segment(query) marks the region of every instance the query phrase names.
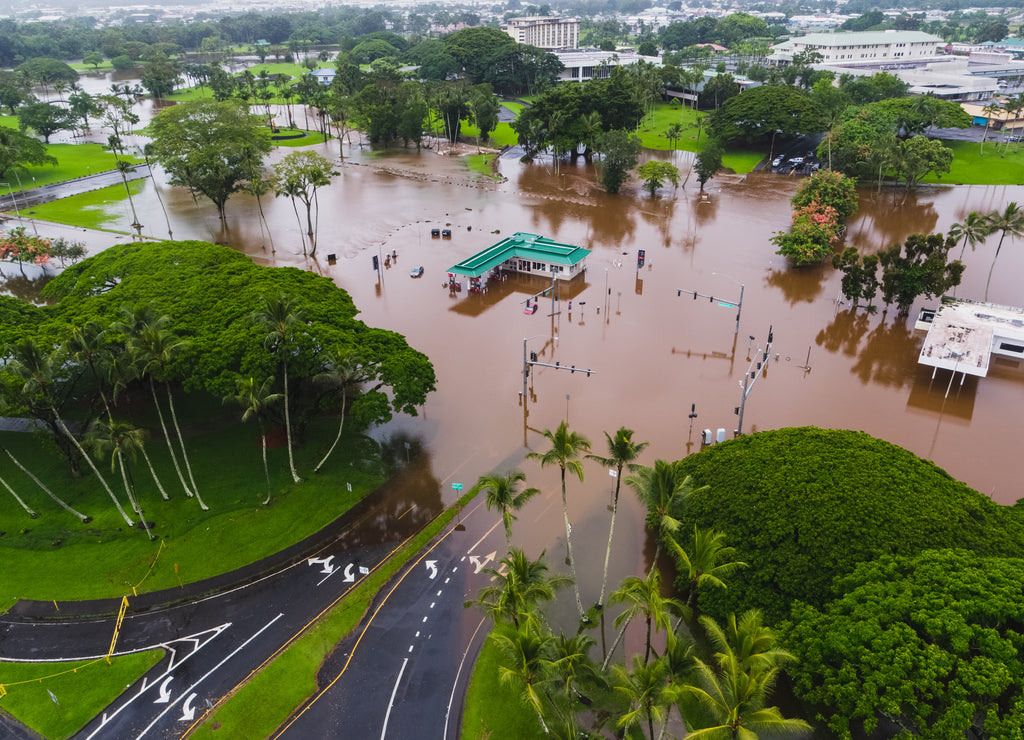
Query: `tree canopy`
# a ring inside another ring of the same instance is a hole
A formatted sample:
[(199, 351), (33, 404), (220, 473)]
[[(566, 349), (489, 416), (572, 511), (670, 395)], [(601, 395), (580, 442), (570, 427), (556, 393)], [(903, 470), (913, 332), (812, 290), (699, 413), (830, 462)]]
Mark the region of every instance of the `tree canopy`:
[(898, 727), (911, 737), (1021, 737), (1024, 730), (1024, 645), (1022, 641), (1024, 605), (1024, 559), (984, 557), (962, 550), (932, 550), (911, 557), (886, 555), (862, 565), (836, 582), (838, 597), (820, 610), (799, 601), (793, 604), (791, 621), (783, 626), (784, 639), (799, 661), (789, 669), (797, 696), (817, 709), (830, 730), (839, 738), (871, 736), (877, 729)]
[(960, 547), (984, 556), (1013, 556), (1024, 547), (1024, 521), (1011, 509), (999, 505), (906, 450), (858, 432), (803, 427), (761, 432), (716, 445), (679, 463), (684, 473), (692, 475), (696, 484), (711, 486), (706, 492), (689, 497), (685, 510), (675, 513), (686, 525), (679, 529), (685, 537), (693, 525), (725, 532), (738, 558), (753, 566), (735, 574), (728, 591), (711, 591), (701, 597), (706, 607), (719, 614), (754, 606), (777, 618), (788, 613), (791, 600), (800, 599), (820, 609), (832, 596), (832, 578), (850, 573), (856, 564), (884, 554), (913, 555), (932, 548)]
[(17, 130), (5, 127), (0, 127), (0, 177), (6, 177), (11, 168), (32, 165), (38, 166), (44, 164), (57, 165), (57, 159), (47, 153), (46, 145), (36, 139)]
[(247, 107), (242, 102), (199, 99), (167, 108), (155, 117), (149, 127), (153, 142), (152, 151), (154, 157), (168, 173), (172, 184), (185, 186), (202, 194), (214, 202), (222, 219), (226, 202), (230, 195), (243, 187), (244, 183), (258, 176), (263, 158), (271, 149), (269, 134), (262, 126), (260, 117), (249, 113)]
[(725, 143), (741, 140), (749, 143), (769, 141), (774, 135), (791, 136), (801, 133), (814, 133), (823, 130), (824, 126), (820, 115), (810, 98), (795, 88), (785, 85), (765, 85), (749, 89), (727, 100), (710, 118), (709, 130)]
[(105, 324), (120, 316), (121, 308), (146, 305), (171, 318), (176, 334), (188, 344), (166, 367), (167, 374), (190, 390), (204, 389), (218, 397), (234, 392), (237, 375), (260, 378), (274, 375), (278, 360), (264, 349), (265, 333), (247, 319), (264, 296), (292, 295), (304, 318), (303, 326), (290, 337), (293, 352), (288, 369), (296, 380), (311, 378), (324, 369), (323, 349), (335, 346), (355, 348), (366, 366), (372, 367), (374, 380), (366, 384), (363, 394), (351, 404), (350, 412), (359, 424), (386, 422), (396, 410), (414, 415), (434, 386), (435, 378), (431, 362), (396, 333), (368, 327), (354, 318), (357, 312), (349, 296), (330, 280), (295, 268), (269, 268), (253, 264), (248, 258), (228, 248), (202, 242), (169, 242), (116, 245), (66, 270), (46, 287), (46, 296), (57, 299), (48, 333), (58, 336), (65, 326), (95, 319)]

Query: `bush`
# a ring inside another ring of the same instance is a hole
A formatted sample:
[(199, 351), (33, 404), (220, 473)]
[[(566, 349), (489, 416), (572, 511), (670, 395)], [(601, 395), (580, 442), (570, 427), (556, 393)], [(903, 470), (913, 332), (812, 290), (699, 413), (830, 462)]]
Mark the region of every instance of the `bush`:
[(834, 208), (840, 221), (847, 219), (856, 212), (858, 203), (855, 180), (838, 172), (827, 170), (820, 170), (803, 182), (791, 201), (795, 210), (809, 205), (814, 202)]
[(785, 256), (798, 266), (819, 263), (832, 253), (833, 247), (839, 238), (839, 225), (835, 208), (822, 205), (815, 200), (793, 212), (793, 224), (789, 232), (776, 232), (769, 240), (779, 248), (776, 253)]

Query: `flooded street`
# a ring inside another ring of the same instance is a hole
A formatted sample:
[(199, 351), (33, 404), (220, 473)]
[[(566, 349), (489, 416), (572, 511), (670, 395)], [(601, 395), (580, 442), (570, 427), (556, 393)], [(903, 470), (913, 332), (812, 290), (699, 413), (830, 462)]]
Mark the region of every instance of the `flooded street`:
[[(355, 145), (334, 183), (320, 193), (318, 259), (302, 257), (303, 235), (290, 202), (265, 196), (262, 202), (274, 239), (262, 236), (254, 198), (237, 194), (227, 202), (228, 228), (222, 232), (212, 203), (194, 202), (184, 189), (159, 185), (176, 238), (225, 242), (265, 265), (294, 265), (327, 275), (351, 294), (366, 323), (399, 331), (433, 360), (439, 383), (418, 418), (398, 417), (374, 436), (402, 438), (429, 454), (430, 465), (422, 467), (424, 504), (457, 499), (453, 484), (472, 485), (481, 473), (518, 466), (528, 473), (528, 483), (546, 491), (521, 513), (515, 536), (532, 553), (565, 551), (555, 469), (541, 472), (536, 462), (523, 462), (526, 451), (547, 449), (540, 431), (567, 419), (572, 429), (591, 438), (595, 454), (606, 454), (603, 434), (626, 425), (651, 444), (641, 460), (676, 459), (700, 449), (700, 430), (722, 428), (731, 439), (749, 360), (775, 330), (769, 369), (746, 400), (743, 432), (803, 425), (861, 430), (907, 448), (1005, 505), (1022, 495), (1015, 457), (1024, 433), (1024, 367), (994, 359), (988, 378), (958, 378), (944, 398), (951, 376), (916, 365), (922, 336), (912, 330), (918, 308), (936, 301), (917, 300), (908, 318), (853, 309), (840, 300), (840, 274), (829, 265), (797, 270), (789, 267), (768, 241), (772, 232), (787, 228), (797, 179), (772, 174), (720, 175), (710, 183), (710, 203), (700, 202), (695, 177), (685, 187), (652, 198), (631, 182), (618, 197), (603, 194), (588, 167), (501, 160), (502, 182), (474, 180), (461, 160), (428, 152), (374, 154)], [(845, 241), (867, 254), (918, 232), (945, 231), (972, 210), (987, 212), (1024, 199), (1023, 187), (927, 187), (901, 204), (903, 193), (861, 191), (860, 211), (850, 223)], [(524, 300), (551, 285), (543, 276), (514, 277), (483, 294), (451, 293), (443, 284), (449, 267), (519, 230), (592, 249), (587, 274), (561, 287), (560, 301), (543, 298), (535, 315), (524, 315)], [(604, 551), (613, 479), (594, 463), (586, 463), (586, 482), (570, 481), (569, 498), (577, 560), (598, 562)], [(624, 491), (610, 579), (637, 572), (644, 557), (641, 512), (631, 492)], [(1024, 244), (1006, 239), (988, 297), (997, 304), (1023, 305)], [(965, 256), (967, 269), (957, 295), (981, 300), (998, 234)], [(166, 224), (150, 180), (135, 200), (146, 235), (166, 238)], [(521, 398), (524, 340), (541, 361), (593, 370), (591, 375), (538, 367), (530, 376), (525, 409)], [(585, 603), (600, 588), (600, 567), (580, 569)], [(738, 334), (735, 309), (677, 291), (695, 291), (727, 301), (737, 301), (743, 284), (743, 305)], [(370, 256), (393, 252), (399, 257), (378, 282)], [(338, 161), (338, 143), (312, 148)], [(451, 228), (452, 239), (431, 238), (431, 228)], [(646, 264), (637, 270), (637, 249), (646, 250)], [(423, 278), (411, 278), (410, 268), (424, 266)], [(127, 230), (126, 215), (109, 227)], [(678, 155), (684, 174), (690, 156)]]

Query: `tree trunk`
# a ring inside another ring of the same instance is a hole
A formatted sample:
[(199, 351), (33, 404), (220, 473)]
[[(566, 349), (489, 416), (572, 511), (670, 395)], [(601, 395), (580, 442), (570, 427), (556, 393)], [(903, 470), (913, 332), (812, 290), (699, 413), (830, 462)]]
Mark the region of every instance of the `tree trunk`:
[(330, 448), (322, 459), (313, 470), (315, 475), (327, 460), (334, 450), (342, 435), (346, 405), (346, 396), (344, 392), (342, 394), (342, 404), (338, 431), (335, 439)]
[(163, 500), (169, 500), (169, 496), (166, 492), (161, 483), (144, 448), (140, 446), (140, 451), (145, 461), (151, 475)]
[(576, 570), (571, 541), (571, 526), (569, 520), (568, 514), (565, 481), (565, 470), (563, 466), (561, 471), (562, 485), (562, 498), (564, 522), (567, 539), (567, 547), (570, 571), (573, 582), (575, 597), (581, 621), (585, 618), (586, 614), (583, 608), (580, 593), (579, 585), (577, 581)]
[(293, 478), (294, 483), (300, 483), (301, 479), (298, 475), (295, 469), (293, 457), (289, 407), (288, 384), (287, 363), (283, 361), (284, 395), (284, 408), (286, 428), (286, 441), (288, 449), (288, 455), (290, 471)]
[(617, 507), (619, 498), (622, 466), (618, 465), (618, 472), (615, 492), (614, 496), (609, 535), (604, 564), (601, 589), (599, 599), (597, 603), (599, 607), (603, 607), (606, 588), (607, 575), (613, 536), (617, 511)]
[(199, 494), (197, 485), (196, 485), (178, 422), (176, 416), (176, 411), (173, 402), (173, 398), (169, 384), (165, 382), (165, 387), (167, 392), (169, 407), (182, 454), (182, 458), (195, 496), (203, 511), (209, 510), (209, 507), (204, 503)]
[(12, 495), (31, 518), (34, 519), (38, 518), (38, 513), (31, 509), (24, 501), (3, 478), (0, 478), (0, 482)]
[(78, 450), (111, 498), (117, 509), (124, 519), (128, 526), (134, 526), (134, 523), (127, 514), (122, 507), (116, 496), (90, 458), (77, 440), (66, 426), (57, 413), (56, 408), (51, 406), (57, 422), (61, 430), (72, 442)]
[[(46, 486), (30, 471), (16, 459), (9, 450), (4, 449), (4, 451), (16, 466), (20, 469), (31, 479), (49, 496), (64, 509), (77, 517), (84, 523), (92, 522), (92, 518), (77, 511), (58, 497)], [(4, 483), (5, 487), (8, 484)]]
[(131, 486), (129, 482), (124, 463), (123, 455), (119, 449), (116, 453), (117, 460), (128, 499), (136, 513), (140, 517), (140, 521), (147, 536), (151, 542), (155, 539), (151, 531)]
[(604, 659), (601, 670), (605, 672), (615, 651), (625, 632), (630, 620), (627, 619), (620, 628), (612, 645)]
[(986, 283), (986, 287), (984, 296), (984, 300), (988, 302), (988, 296), (989, 288), (994, 269), (995, 264), (999, 254), (1006, 232), (1004, 231), (997, 246), (997, 249), (992, 262)]
[(155, 383), (151, 375), (150, 380), (151, 391), (165, 441), (171, 458), (183, 489), (188, 497), (194, 496), (183, 475), (177, 456), (175, 452), (170, 434), (169, 434), (155, 388)]

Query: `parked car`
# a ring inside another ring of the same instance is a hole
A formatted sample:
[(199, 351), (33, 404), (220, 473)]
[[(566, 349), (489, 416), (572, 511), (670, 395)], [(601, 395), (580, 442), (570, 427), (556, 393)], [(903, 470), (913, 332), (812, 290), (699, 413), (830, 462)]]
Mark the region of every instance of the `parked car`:
[(774, 168), (778, 168), (783, 164), (786, 159), (784, 155), (779, 155), (772, 161), (771, 166)]
[(414, 278), (418, 278), (422, 276), (424, 270), (423, 266), (415, 266), (410, 272), (410, 276)]
[(804, 164), (804, 157), (796, 157), (789, 160), (789, 164), (795, 167)]

